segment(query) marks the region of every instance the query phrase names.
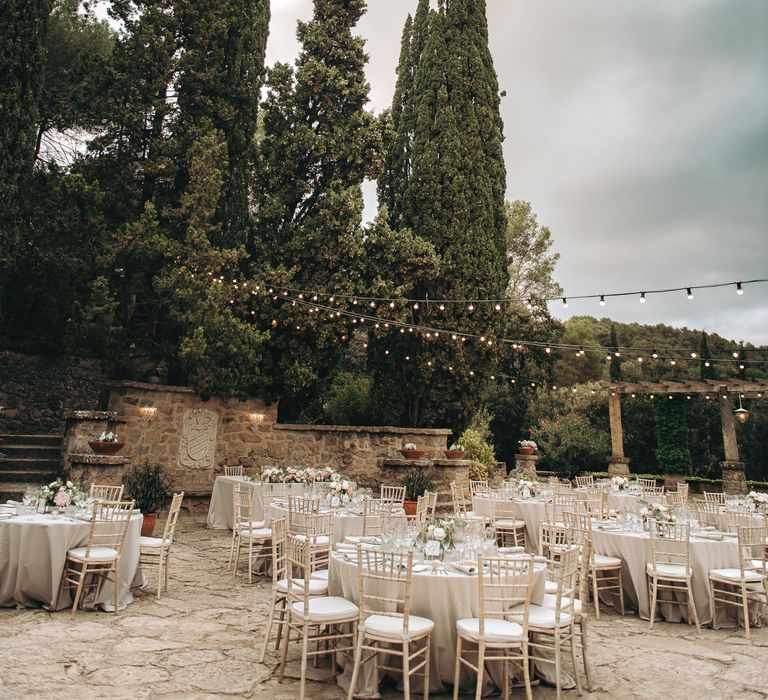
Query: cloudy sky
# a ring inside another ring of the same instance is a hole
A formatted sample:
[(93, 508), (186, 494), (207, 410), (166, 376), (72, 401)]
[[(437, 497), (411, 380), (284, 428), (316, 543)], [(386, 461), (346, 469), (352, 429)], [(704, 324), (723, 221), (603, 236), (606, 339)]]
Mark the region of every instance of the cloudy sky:
[[(501, 103), (506, 135), (507, 198), (530, 200), (541, 223), (550, 227), (561, 258), (555, 276), (569, 296), (705, 284), (768, 277), (768, 0), (487, 0), (491, 47), (501, 88), (508, 93)], [(734, 288), (696, 292), (692, 302), (683, 293), (650, 297), (643, 306), (634, 298), (610, 300), (603, 310), (594, 300), (551, 305), (553, 313), (563, 319), (569, 314), (607, 315), (618, 320), (701, 328), (739, 340), (768, 345), (768, 283), (745, 286), (745, 295), (737, 296)], [(415, 10), (416, 0), (368, 0), (369, 10), (357, 29), (368, 41), (371, 106), (376, 112), (388, 106), (393, 91), (401, 31), (406, 15)], [(299, 50), (295, 37), (296, 20), (311, 17), (312, 0), (272, 0), (272, 22), (267, 61), (292, 61)], [(375, 187), (366, 188), (367, 218), (375, 211)]]

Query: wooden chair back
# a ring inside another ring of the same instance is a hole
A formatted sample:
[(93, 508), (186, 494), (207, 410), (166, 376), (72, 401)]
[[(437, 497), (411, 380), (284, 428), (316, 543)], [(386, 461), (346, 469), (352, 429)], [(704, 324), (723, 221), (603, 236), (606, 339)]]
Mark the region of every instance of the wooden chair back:
[(89, 493), (89, 497), (95, 500), (115, 502), (117, 501), (121, 501), (124, 493), (124, 485), (115, 486), (111, 485), (91, 484)]
[(184, 496), (184, 491), (174, 494), (170, 506), (167, 519), (165, 525), (163, 535), (163, 540), (164, 544), (171, 544), (173, 541), (176, 525), (179, 517)]
[(243, 477), (243, 465), (224, 465), (223, 472), (224, 476), (237, 477)]
[(725, 502), (726, 494), (719, 492), (708, 492), (704, 491), (704, 499), (706, 503), (715, 504), (719, 506), (725, 506)]
[(684, 566), (687, 572), (690, 567), (690, 529), (688, 524), (666, 523), (651, 519), (649, 523), (649, 537), (651, 560), (654, 570), (658, 564), (666, 564)]
[(381, 499), (383, 503), (388, 505), (392, 508), (403, 508), (405, 497), (405, 486), (395, 486), (381, 485)]
[[(407, 635), (410, 611), (413, 556), (413, 551), (393, 551), (373, 549), (365, 549), (359, 544), (357, 550), (358, 574), (358, 602), (361, 625), (370, 614), (402, 620), (402, 635)], [(381, 593), (386, 588), (387, 594)]]
[(89, 559), (93, 549), (102, 547), (116, 550), (120, 554), (131, 517), (134, 509), (135, 501), (104, 501), (94, 504), (86, 546), (85, 559)]
[(288, 496), (288, 529), (290, 533), (308, 535), (308, 524), (310, 517), (319, 514), (320, 506), (320, 498), (307, 498), (300, 496)]
[(747, 573), (757, 573), (763, 577), (763, 587), (768, 595), (768, 585), (766, 585), (766, 577), (768, 577), (768, 548), (766, 544), (768, 540), (768, 529), (762, 526), (752, 527), (738, 527), (737, 532), (739, 552), (741, 578), (743, 582)]
[(469, 482), (470, 490), (470, 494), (472, 498), (478, 493), (485, 493), (489, 491), (489, 484), (487, 480), (470, 480)]
[(481, 637), (485, 635), (485, 627), (489, 619), (497, 619), (510, 620), (510, 610), (517, 606), (523, 605), (523, 638), (527, 635), (531, 593), (534, 579), (535, 563), (533, 555), (510, 558), (479, 555), (477, 561), (478, 573), (477, 577), (479, 608), (479, 633)]
[(286, 543), (287, 539), (287, 518), (281, 518), (272, 521), (270, 526), (272, 531), (271, 545), (272, 555), (272, 573), (273, 585), (286, 578), (288, 566), (287, 561)]
[(576, 476), (575, 478), (577, 487), (594, 487), (594, 475), (586, 475), (584, 476)]

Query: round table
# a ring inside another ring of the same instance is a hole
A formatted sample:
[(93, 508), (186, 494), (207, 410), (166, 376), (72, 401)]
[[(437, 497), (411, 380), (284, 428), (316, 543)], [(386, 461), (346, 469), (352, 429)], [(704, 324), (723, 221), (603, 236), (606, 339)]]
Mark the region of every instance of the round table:
[[(445, 575), (435, 575), (429, 571), (412, 574), (411, 614), (434, 620), (435, 625), (430, 642), (430, 692), (443, 692), (453, 685), (457, 643), (456, 620), (477, 617), (479, 613), (478, 588), (477, 575), (469, 575), (451, 570), (448, 564)], [(354, 554), (345, 558), (333, 552), (330, 560), (329, 575), (329, 595), (340, 596), (357, 604), (359, 596), (357, 565)], [(356, 697), (379, 697), (378, 689), (374, 687), (374, 677), (372, 664), (366, 664), (361, 669)], [(531, 602), (539, 605), (543, 601), (546, 572), (546, 565), (536, 565)], [(500, 662), (487, 663), (485, 676), (489, 692), (493, 684), (500, 688), (502, 666)], [(466, 688), (474, 687), (475, 680), (466, 668), (462, 666), (461, 683)], [(351, 664), (347, 664), (344, 672), (339, 678), (339, 685), (348, 689), (351, 678)], [(412, 680), (412, 693), (421, 693), (422, 677), (415, 676)]]
[[(222, 476), (217, 476), (213, 486), (207, 520), (208, 527), (214, 529), (232, 529), (234, 521), (233, 508), (233, 486), (237, 483), (243, 488), (252, 491), (252, 497), (253, 519), (258, 520), (267, 520), (266, 508), (261, 504), (268, 504), (277, 493), (285, 497), (292, 496), (303, 496), (305, 492), (305, 483), (272, 483), (253, 482), (244, 477)], [(261, 498), (258, 498), (257, 492), (261, 492)]]
[[(363, 535), (363, 516), (359, 514), (354, 513), (344, 510), (338, 510), (333, 513), (333, 527), (331, 535), (331, 544), (344, 541), (347, 536), (359, 536)], [(286, 506), (272, 502), (266, 509), (268, 522), (281, 518), (288, 518), (288, 510)], [(320, 513), (330, 513), (331, 509), (321, 508)], [(376, 522), (379, 518), (373, 518)], [(376, 525), (379, 523), (375, 522), (372, 524)]]
[[(58, 595), (68, 549), (86, 545), (91, 522), (63, 516), (55, 518), (48, 514), (29, 514), (0, 519), (0, 607), (43, 607), (49, 610), (57, 610), (72, 606), (72, 590), (66, 590)], [(139, 539), (143, 516), (137, 514), (131, 517), (121, 553), (119, 609), (123, 609), (133, 601), (131, 588), (144, 585), (144, 578), (139, 567)], [(108, 610), (114, 610), (114, 584), (108, 581), (103, 586), (96, 600), (92, 589), (82, 603), (85, 608), (99, 607)]]

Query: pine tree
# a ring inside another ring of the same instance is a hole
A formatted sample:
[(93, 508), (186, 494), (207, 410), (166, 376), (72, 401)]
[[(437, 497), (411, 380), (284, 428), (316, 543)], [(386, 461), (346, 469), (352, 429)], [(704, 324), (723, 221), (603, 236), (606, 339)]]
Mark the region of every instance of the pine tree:
[(262, 81), (270, 12), (268, 0), (175, 0), (175, 12), (179, 23), (180, 47), (178, 93), (179, 117), (176, 128), (181, 165), (178, 175), (178, 189), (183, 191), (189, 178), (188, 170), (191, 165), (190, 150), (197, 140), (214, 129), (224, 134), (228, 169), (223, 175), (222, 196), (216, 218), (220, 225), (220, 244), (227, 248), (243, 245), (248, 241), (250, 222), (249, 208), (250, 188), (254, 163), (254, 141), (256, 136), (259, 95)]
[[(361, 185), (365, 177), (377, 177), (379, 167), (380, 133), (375, 118), (365, 109), (369, 91), (364, 72), (366, 60), (363, 40), (352, 33), (365, 9), (365, 0), (316, 0), (312, 20), (299, 23), (298, 36), (303, 46), (294, 70), (279, 64), (270, 71), (267, 97), (263, 106), (263, 126), (256, 180), (258, 211), (251, 249), (254, 265), (266, 264), (268, 276), (297, 289), (328, 290), (328, 294), (358, 293), (363, 284), (364, 262)], [(350, 334), (343, 318), (331, 321), (326, 313), (313, 313), (278, 302), (260, 310), (260, 321), (272, 326), (271, 369), (274, 390), (284, 395), (283, 410), (290, 411), (291, 400), (300, 396), (306, 402), (320, 380), (335, 365)]]
[[(413, 234), (432, 243), (440, 259), (440, 274), (434, 280), (413, 278), (409, 296), (419, 298), (474, 299), (501, 298), (506, 290), (505, 245), (506, 215), (504, 205), (505, 175), (501, 144), (503, 138), (497, 81), (489, 50), (485, 4), (480, 0), (455, 0), (437, 11), (424, 12), (428, 3), (421, 3), (412, 27), (410, 45), (403, 47), (397, 94), (402, 106), (393, 107), (393, 128), (397, 136), (389, 143), (388, 164), (408, 155), (404, 165), (390, 168), (379, 188), (389, 196), (389, 223), (412, 229)], [(372, 359), (381, 391), (390, 377), (395, 377), (396, 392), (389, 398), (403, 405), (403, 419), (412, 424), (449, 424), (458, 429), (467, 423), (487, 393), (488, 377), (498, 361), (497, 346), (487, 340), (503, 334), (504, 320), (491, 304), (478, 304), (475, 309), (452, 307), (450, 313), (440, 311), (436, 304), (422, 304), (418, 310), (403, 310), (415, 323), (476, 333), (476, 339), (455, 343), (447, 333), (434, 338), (411, 333), (404, 337), (380, 336), (372, 348)], [(402, 188), (402, 205), (394, 192)]]

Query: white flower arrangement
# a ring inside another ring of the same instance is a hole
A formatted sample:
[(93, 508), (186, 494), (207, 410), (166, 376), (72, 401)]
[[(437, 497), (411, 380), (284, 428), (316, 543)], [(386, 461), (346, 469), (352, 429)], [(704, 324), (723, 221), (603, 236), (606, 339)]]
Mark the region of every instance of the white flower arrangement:
[(457, 442), (451, 445), (449, 449), (451, 451), (459, 451), (463, 452), (465, 451), (465, 447), (461, 444)]
[(640, 509), (640, 515), (645, 519), (652, 518), (658, 522), (675, 523), (677, 519), (676, 516), (666, 505), (658, 503), (654, 503)]
[(72, 481), (66, 480), (59, 478), (46, 486), (41, 487), (38, 493), (41, 498), (45, 499), (47, 505), (60, 508), (64, 508), (78, 501), (82, 498), (82, 492), (76, 487)]
[(755, 507), (764, 507), (768, 506), (768, 493), (759, 492), (755, 491), (750, 491), (747, 496), (747, 499), (753, 503)]
[(629, 479), (618, 475), (611, 478), (611, 485), (613, 489), (617, 491), (621, 491), (627, 489), (629, 485)]
[(518, 493), (522, 494), (527, 491), (530, 494), (535, 494), (539, 492), (539, 483), (529, 480), (521, 480), (517, 482)]
[(406, 450), (417, 450), (417, 448), (415, 444), (413, 443), (406, 443), (403, 449)]
[(519, 443), (520, 447), (530, 447), (534, 449), (534, 450), (538, 449), (537, 443), (535, 441), (531, 440), (520, 440)]
[(118, 434), (110, 431), (111, 432), (103, 431), (98, 440), (100, 442), (118, 442)]
[(290, 468), (274, 467), (264, 467), (261, 473), (261, 481), (268, 483), (310, 483), (327, 482), (341, 479), (338, 473), (328, 467), (314, 467), (306, 468), (294, 467)]
[(352, 483), (340, 474), (334, 471), (333, 477), (328, 484), (331, 498), (338, 497), (340, 505), (344, 505), (349, 503), (354, 495), (354, 489)]
[(462, 520), (453, 518), (443, 518), (431, 517), (426, 522), (426, 526), (417, 538), (416, 542), (423, 543), (430, 540), (438, 541), (445, 550), (450, 549), (453, 545), (453, 538), (456, 532), (466, 527), (466, 522)]

